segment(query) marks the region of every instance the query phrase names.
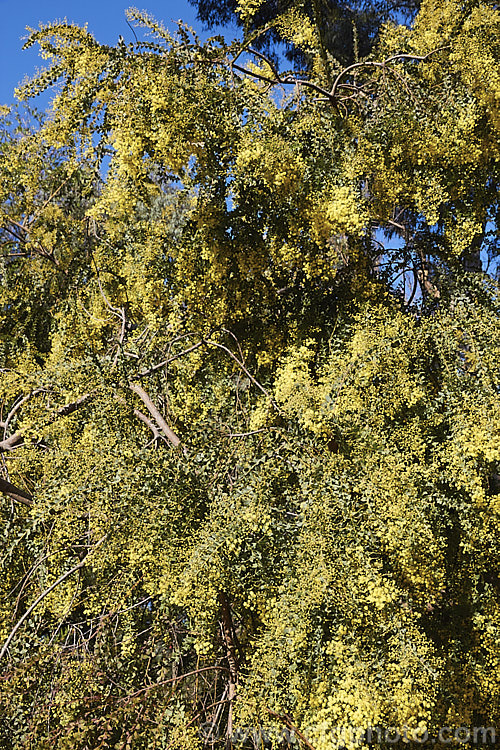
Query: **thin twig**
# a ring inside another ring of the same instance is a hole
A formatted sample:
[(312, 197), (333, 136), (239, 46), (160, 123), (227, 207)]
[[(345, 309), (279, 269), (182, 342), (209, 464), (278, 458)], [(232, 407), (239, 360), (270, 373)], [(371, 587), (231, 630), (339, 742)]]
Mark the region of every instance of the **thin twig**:
[(228, 347), (224, 345), (209, 339), (204, 339), (204, 342), (209, 345), (219, 348), (226, 352), (237, 364), (245, 373), (251, 381), (270, 401), (276, 410), (281, 413), (281, 411), (276, 403), (272, 398), (268, 392), (252, 375), (245, 366)]
[(291, 718), (287, 715), (282, 715), (268, 708), (267, 710), (269, 714), (273, 717), (278, 719), (287, 726), (287, 728), (294, 732), (298, 738), (302, 741), (309, 750), (316, 750), (307, 739), (295, 726), (292, 722)]
[[(94, 396), (94, 393), (88, 393), (78, 398), (74, 401), (59, 408), (53, 416), (49, 417), (48, 424), (51, 424), (59, 418), (70, 415)], [(20, 447), (23, 439), (21, 431), (18, 431), (8, 438), (0, 442), (0, 452), (3, 452), (11, 450), (15, 447)], [(25, 397), (22, 402), (19, 403), (17, 409), (21, 404), (23, 402), (29, 398)], [(41, 389), (38, 391), (34, 391), (33, 393), (44, 391), (46, 389)]]
[(7, 436), (7, 430), (10, 422), (16, 413), (22, 405), (32, 397), (42, 392), (48, 392), (47, 389), (40, 388), (34, 390), (29, 394), (23, 397), (20, 397), (14, 404), (7, 416), (3, 425), (4, 431), (4, 441)]
[(224, 433), (224, 436), (230, 438), (234, 438), (245, 437), (254, 435), (259, 434), (264, 432), (268, 432), (271, 428), (261, 428), (256, 430), (248, 432), (234, 433)]
[(209, 671), (218, 670), (229, 672), (228, 668), (221, 665), (213, 665), (211, 666), (203, 667), (193, 671), (179, 675), (175, 677), (155, 683), (126, 696), (117, 702), (120, 703), (143, 693), (164, 685), (175, 683), (188, 677)]
[(204, 344), (204, 340), (202, 340), (185, 350), (164, 360), (161, 362), (149, 368), (138, 373), (138, 377), (145, 377), (150, 374), (156, 371), (165, 367), (172, 362), (181, 357), (199, 348)]

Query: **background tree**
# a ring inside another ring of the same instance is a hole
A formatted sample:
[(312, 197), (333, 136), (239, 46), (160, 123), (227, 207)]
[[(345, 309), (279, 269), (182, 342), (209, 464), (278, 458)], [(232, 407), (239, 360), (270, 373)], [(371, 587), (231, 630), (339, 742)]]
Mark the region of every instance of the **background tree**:
[[(348, 3), (329, 0), (315, 0), (300, 6), (303, 17), (316, 28), (321, 37), (323, 55), (332, 57), (341, 64), (348, 65), (369, 54), (375, 46), (381, 26), (389, 21), (410, 22), (421, 5), (418, 0), (407, 0), (401, 3), (383, 2), (360, 2)], [(198, 19), (210, 27), (227, 24), (233, 24), (242, 27), (249, 36), (259, 33), (254, 43), (261, 51), (271, 51), (276, 44), (277, 49), (285, 41), (274, 26), (277, 19), (288, 14), (298, 22), (296, 31), (300, 33), (299, 16), (294, 16), (296, 4), (288, 0), (271, 2), (262, 0), (249, 4), (232, 0), (217, 2), (210, 0), (189, 0), (198, 10)], [(285, 40), (286, 58), (300, 66), (311, 64), (311, 59), (304, 49), (296, 46), (292, 40)]]
[(299, 6), (276, 21), (283, 39), (306, 51), (314, 63), (308, 78), (284, 72), (245, 42), (201, 44), (182, 27), (175, 37), (137, 11), (129, 16), (154, 36), (134, 45), (102, 46), (85, 30), (57, 23), (32, 32), (50, 66), (19, 93), (25, 98), (58, 81), (51, 112), (43, 120), (14, 126), (7, 112), (2, 132), (1, 201), (2, 478), (4, 550), (0, 616), (2, 747), (123, 748), (230, 746), (245, 728), (274, 727), (274, 746), (287, 746), (282, 732), (295, 732), (295, 744), (321, 750), (346, 744), (337, 727), (407, 727), (407, 734), (436, 736), (439, 726), (492, 726), (499, 711), (498, 473), (500, 460), (498, 287), (491, 275), (463, 271), (463, 258), (478, 248), (495, 263), (498, 213), (498, 11), (493, 5), (427, 2), (412, 27), (387, 25), (371, 58), (327, 76), (317, 32)]

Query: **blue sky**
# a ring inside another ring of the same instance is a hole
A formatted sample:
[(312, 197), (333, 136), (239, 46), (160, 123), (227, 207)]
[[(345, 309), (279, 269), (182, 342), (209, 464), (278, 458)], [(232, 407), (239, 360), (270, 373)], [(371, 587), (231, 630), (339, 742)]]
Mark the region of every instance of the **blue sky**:
[[(2, 20), (2, 41), (0, 45), (0, 104), (10, 104), (14, 99), (14, 89), (26, 75), (32, 76), (38, 67), (43, 67), (44, 61), (39, 58), (35, 48), (22, 52), (22, 38), (26, 33), (25, 26), (37, 27), (40, 22), (46, 23), (62, 19), (82, 25), (86, 24), (99, 42), (109, 44), (115, 44), (121, 34), (127, 42), (133, 40), (133, 35), (125, 20), (124, 10), (132, 5), (147, 11), (170, 29), (175, 29), (175, 21), (181, 19), (193, 27), (202, 37), (211, 36), (214, 32), (202, 34), (202, 24), (196, 20), (196, 9), (185, 0), (142, 0), (138, 2), (122, 0), (9, 0), (0, 0), (0, 16)], [(40, 102), (38, 106), (45, 106), (45, 102)], [(37, 107), (36, 99), (31, 103)]]

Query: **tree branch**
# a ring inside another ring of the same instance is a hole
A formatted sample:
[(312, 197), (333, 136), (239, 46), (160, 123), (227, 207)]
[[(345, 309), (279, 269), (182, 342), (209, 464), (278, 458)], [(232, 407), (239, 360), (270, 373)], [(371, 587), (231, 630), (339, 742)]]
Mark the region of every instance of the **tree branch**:
[(195, 344), (179, 353), (170, 357), (155, 365), (149, 368), (138, 373), (138, 377), (144, 377), (166, 366), (170, 363), (183, 356), (199, 348), (203, 345), (204, 341), (202, 340)]
[(220, 665), (209, 665), (211, 666), (202, 667), (187, 673), (155, 683), (125, 696), (117, 701), (118, 703), (122, 703), (143, 693), (148, 692), (164, 685), (175, 683), (188, 677), (195, 676), (201, 673), (212, 671), (228, 671), (227, 667)]
[[(335, 106), (337, 106), (337, 102), (330, 92), (311, 81), (304, 79), (297, 78), (292, 76), (287, 76), (283, 78), (278, 74), (273, 79), (234, 63), (231, 66), (240, 72), (272, 85), (292, 85), (299, 86), (301, 85), (311, 89), (325, 97), (329, 102)], [(259, 53), (259, 57), (267, 58)], [(255, 54), (255, 50), (249, 50), (252, 52)]]
[(433, 55), (439, 52), (450, 48), (450, 45), (437, 48), (422, 56), (403, 53), (393, 55), (381, 62), (371, 61), (365, 61), (354, 63), (343, 70), (338, 74), (328, 95), (330, 97), (335, 99), (337, 95), (337, 90), (343, 77), (356, 69), (364, 67), (378, 67), (385, 68), (388, 64), (397, 60), (410, 60), (419, 62), (423, 62)]
[(180, 439), (167, 424), (165, 420), (145, 390), (137, 383), (130, 384), (130, 389), (142, 400), (150, 414), (153, 416), (161, 430), (174, 447), (177, 447), (180, 443)]
[(9, 437), (1, 441), (0, 442), (0, 453), (12, 450), (14, 448), (23, 441), (22, 433), (18, 431)]
[[(0, 661), (7, 651), (12, 640), (24, 622), (30, 615), (39, 603), (61, 583), (72, 574), (84, 566), (91, 552), (89, 552), (84, 559), (68, 571), (63, 574), (49, 587), (40, 595), (26, 611), (16, 624), (5, 641), (1, 650), (0, 651)], [(105, 535), (96, 544), (92, 552), (103, 542), (106, 537)]]
[[(70, 415), (93, 397), (95, 393), (88, 393), (80, 397), (74, 401), (59, 408), (49, 419), (48, 424), (51, 424), (59, 418)], [(22, 430), (17, 432), (0, 442), (0, 452), (5, 452), (11, 450), (22, 443), (23, 439)], [(15, 409), (16, 410), (33, 395), (40, 392), (45, 391), (45, 389), (40, 389), (25, 397), (14, 406), (6, 421), (6, 427)]]
[(6, 432), (8, 428), (10, 422), (14, 416), (21, 406), (33, 396), (43, 392), (47, 392), (45, 388), (36, 389), (27, 395), (18, 399), (14, 404), (7, 416), (3, 425), (4, 433), (4, 440), (6, 437)]
[(33, 498), (31, 494), (16, 486), (12, 484), (6, 480), (0, 477), (0, 492), (4, 494), (14, 500), (29, 506), (31, 506), (33, 502)]
[(271, 402), (278, 412), (282, 413), (275, 401), (271, 397), (267, 390), (254, 378), (245, 366), (228, 347), (209, 339), (204, 339), (204, 343), (221, 349), (227, 353), (232, 358), (248, 377)]
[(291, 718), (287, 715), (282, 715), (268, 708), (268, 713), (273, 717), (278, 719), (300, 739), (309, 750), (316, 750), (309, 742), (305, 736), (296, 728), (292, 722)]
[(233, 732), (233, 703), (236, 696), (236, 690), (238, 674), (238, 660), (236, 652), (234, 628), (229, 601), (224, 592), (219, 592), (219, 600), (221, 607), (221, 627), (226, 649), (226, 657), (229, 667), (229, 678), (227, 690), (227, 700), (229, 704), (227, 726), (226, 730), (227, 740), (226, 747), (232, 748), (231, 739)]

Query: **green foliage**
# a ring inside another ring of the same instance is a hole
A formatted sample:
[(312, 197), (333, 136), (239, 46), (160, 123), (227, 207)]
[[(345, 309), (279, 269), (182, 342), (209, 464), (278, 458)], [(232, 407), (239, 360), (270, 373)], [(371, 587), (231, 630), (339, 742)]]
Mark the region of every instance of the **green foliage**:
[[(25, 99), (57, 82), (51, 109), (44, 117), (3, 112), (0, 143), (0, 307), (2, 506), (0, 748), (114, 749), (225, 747), (239, 727), (271, 727), (296, 732), (294, 743), (321, 750), (340, 747), (337, 727), (394, 727), (434, 737), (441, 726), (493, 726), (500, 711), (499, 484), (500, 465), (499, 288), (493, 277), (498, 254), (499, 112), (498, 66), (500, 13), (491, 3), (458, 4), (425, 2), (412, 28), (387, 24), (372, 55), (350, 68), (324, 68), (320, 38), (298, 2), (277, 18), (276, 30), (296, 46), (298, 28), (312, 62), (309, 78), (294, 78), (245, 43), (212, 39), (203, 45), (182, 25), (175, 36), (137, 10), (128, 16), (151, 35), (135, 45), (102, 46), (85, 29), (55, 24), (33, 31), (29, 44), (38, 43), (49, 67), (18, 93)], [(486, 273), (466, 270), (488, 258)], [(257, 5), (239, 3), (249, 17)]]
[[(378, 34), (383, 24), (396, 19), (409, 21), (421, 5), (418, 0), (404, 0), (396, 5), (382, 0), (344, 2), (337, 0), (312, 1), (301, 3), (302, 23), (305, 16), (309, 25), (315, 26), (322, 39), (322, 53), (323, 59), (333, 58), (345, 64), (352, 63), (361, 56), (366, 56), (375, 46)], [(268, 2), (264, 0), (217, 0), (190, 0), (191, 4), (197, 7), (199, 19), (211, 27), (220, 24), (232, 23), (244, 28), (247, 34), (259, 34), (256, 42), (261, 50), (277, 48), (284, 41), (274, 27), (277, 19), (292, 8), (293, 15), (293, 5), (282, 1)], [(291, 61), (303, 65), (311, 62), (311, 58), (290, 40), (286, 40), (286, 55)]]

